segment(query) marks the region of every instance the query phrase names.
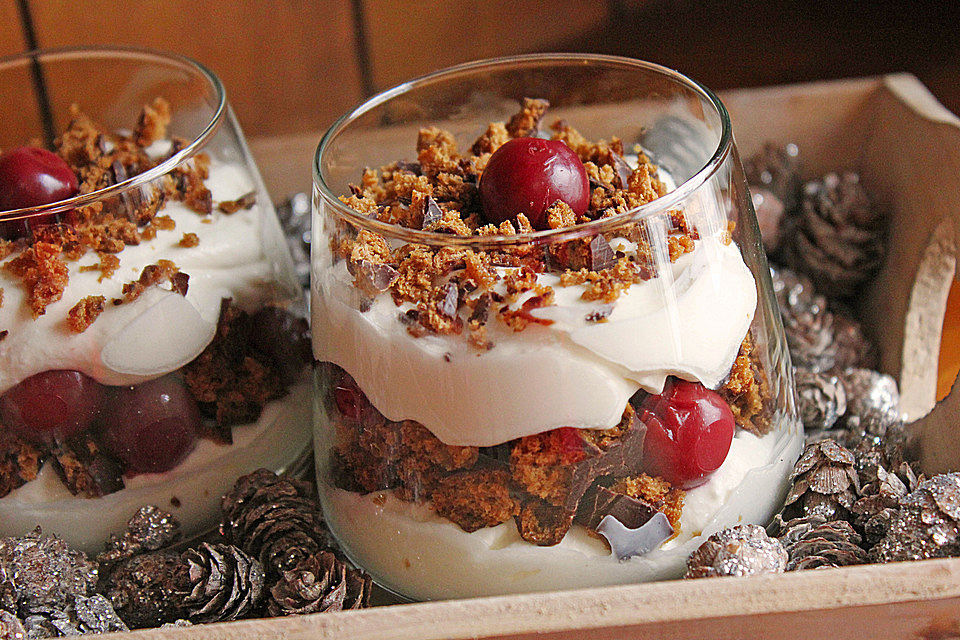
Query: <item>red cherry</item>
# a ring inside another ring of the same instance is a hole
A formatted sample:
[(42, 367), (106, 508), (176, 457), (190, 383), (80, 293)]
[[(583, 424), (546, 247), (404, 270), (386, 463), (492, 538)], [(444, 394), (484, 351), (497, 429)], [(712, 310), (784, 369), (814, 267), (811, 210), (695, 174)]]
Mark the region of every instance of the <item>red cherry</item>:
[[(67, 163), (55, 153), (36, 147), (18, 147), (0, 155), (0, 212), (39, 206), (73, 197), (80, 188), (76, 175)], [(55, 215), (42, 215), (16, 220), (0, 221), (0, 236), (9, 239), (30, 235), (30, 227), (57, 222)]]
[(250, 337), (252, 347), (272, 361), (280, 375), (282, 384), (289, 385), (297, 381), (306, 366), (312, 359), (309, 326), (306, 320), (280, 308), (267, 306), (261, 309), (251, 316)]
[(173, 376), (167, 376), (133, 386), (113, 388), (105, 404), (101, 422), (103, 441), (108, 450), (125, 464), (125, 474), (154, 473), (166, 471), (176, 466), (192, 449), (201, 425), (199, 407), (180, 380)]
[(585, 213), (589, 205), (590, 193), (588, 178), (583, 164), (577, 155), (563, 141), (524, 137), (510, 140), (497, 149), (490, 158), (480, 180), (479, 188), (486, 221), (497, 224), (514, 219), (522, 212), (536, 229), (547, 229), (546, 210), (559, 199), (570, 206), (578, 216)]
[(333, 392), (334, 402), (338, 411), (341, 415), (349, 420), (356, 422), (360, 421), (366, 412), (371, 406), (368, 400), (353, 378), (345, 374), (338, 384), (334, 387)]
[(29, 441), (39, 443), (50, 442), (56, 438), (67, 439), (86, 429), (97, 415), (101, 400), (103, 387), (87, 376), (78, 371), (66, 370), (50, 370), (29, 377), (0, 396), (0, 417), (5, 425)]
[(721, 396), (698, 383), (676, 380), (667, 383), (662, 394), (649, 396), (643, 404), (640, 417), (648, 427), (645, 441), (644, 466), (646, 473), (663, 477), (672, 484), (687, 489), (700, 485), (721, 466), (728, 454), (735, 431), (735, 421), (729, 406)]

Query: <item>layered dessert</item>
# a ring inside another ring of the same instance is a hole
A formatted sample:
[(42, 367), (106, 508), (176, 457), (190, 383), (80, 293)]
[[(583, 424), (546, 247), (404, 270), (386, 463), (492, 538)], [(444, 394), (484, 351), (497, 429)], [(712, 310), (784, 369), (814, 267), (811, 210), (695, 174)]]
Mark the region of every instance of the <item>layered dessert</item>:
[(51, 150), (26, 145), (0, 154), (0, 210), (18, 210), (106, 190), (107, 195), (60, 213), (0, 218), (0, 293), (0, 535), (21, 535), (39, 525), (82, 549), (95, 550), (143, 504), (154, 504), (177, 515), (190, 534), (215, 521), (218, 501), (237, 475), (262, 466), (279, 470), (295, 461), (309, 445), (308, 364), (310, 360), (307, 323), (287, 308), (291, 298), (284, 243), (269, 203), (259, 201), (258, 179), (243, 162), (200, 153), (175, 161), (190, 142), (169, 133), (169, 104), (160, 97), (146, 106), (131, 131), (107, 131), (77, 109)]
[(316, 438), (321, 490), (327, 520), (348, 554), (386, 587), (420, 600), (619, 583), (681, 575), (686, 556), (711, 532), (740, 521), (761, 522), (777, 509), (801, 439), (777, 406), (754, 321), (758, 306), (757, 285), (734, 240), (735, 228), (717, 194), (707, 189), (645, 218), (630, 213), (672, 192), (676, 185), (638, 146), (628, 149), (615, 137), (591, 143), (566, 121), (546, 122), (547, 101), (528, 98), (507, 122), (494, 122), (463, 152), (451, 134), (434, 126), (420, 129), (415, 155), (364, 173), (339, 200), (367, 220), (326, 213), (323, 242), (314, 242), (312, 303), (314, 357), (321, 362)]

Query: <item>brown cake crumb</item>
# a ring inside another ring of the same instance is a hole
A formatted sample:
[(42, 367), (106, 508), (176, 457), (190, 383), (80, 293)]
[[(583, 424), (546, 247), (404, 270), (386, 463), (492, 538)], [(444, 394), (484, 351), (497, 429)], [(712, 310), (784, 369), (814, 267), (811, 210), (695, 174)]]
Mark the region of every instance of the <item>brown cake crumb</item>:
[(256, 192), (252, 191), (241, 196), (235, 200), (227, 200), (219, 202), (217, 207), (219, 211), (225, 214), (232, 214), (242, 209), (251, 209), (256, 203)]
[(196, 233), (189, 233), (184, 233), (178, 244), (181, 247), (185, 248), (189, 248), (196, 247), (199, 243), (199, 238)]
[[(181, 272), (171, 260), (160, 259), (156, 264), (148, 265), (143, 268), (138, 280), (129, 282), (123, 285), (121, 298), (112, 300), (114, 305), (132, 302), (138, 298), (148, 287), (158, 285), (164, 282), (170, 282), (178, 290), (176, 276)], [(186, 289), (180, 292), (185, 295)]]
[(757, 435), (764, 435), (770, 431), (771, 425), (770, 395), (763, 370), (755, 360), (756, 356), (753, 349), (751, 337), (748, 333), (741, 346), (732, 368), (728, 379), (720, 389), (720, 393), (729, 404), (738, 426)]
[(550, 106), (548, 101), (543, 99), (539, 99), (524, 98), (519, 112), (511, 117), (506, 126), (507, 133), (512, 137), (524, 137), (529, 135), (538, 131), (540, 121), (546, 111)]
[(153, 220), (153, 224), (157, 229), (162, 230), (170, 231), (176, 229), (176, 223), (170, 216), (166, 215), (156, 216)]
[(21, 440), (0, 426), (0, 498), (5, 497), (9, 493), (37, 477), (43, 460), (44, 454), (34, 446)]
[(82, 299), (68, 311), (68, 325), (71, 331), (77, 333), (82, 333), (91, 325), (104, 310), (106, 305), (106, 297), (99, 295), (95, 296), (88, 296)]
[(539, 546), (552, 546), (560, 543), (573, 523), (575, 511), (553, 505), (543, 501), (534, 499), (524, 502), (517, 520), (517, 528), (523, 540)]
[(47, 307), (61, 298), (68, 279), (68, 269), (61, 256), (61, 246), (45, 242), (36, 242), (5, 264), (4, 268), (21, 279), (28, 292), (28, 303), (34, 318), (44, 315)]
[(98, 279), (98, 283), (111, 277), (117, 270), (120, 264), (120, 260), (116, 255), (105, 253), (98, 254), (99, 262), (91, 265), (84, 265), (79, 267), (80, 272), (99, 270), (101, 273)]
[(144, 106), (134, 132), (134, 138), (137, 144), (143, 147), (147, 147), (156, 141), (165, 138), (168, 125), (171, 119), (170, 105), (165, 99), (157, 97), (150, 105)]
[(659, 511), (663, 512), (667, 517), (675, 531), (679, 531), (679, 520), (682, 513), (685, 493), (682, 489), (672, 487), (670, 483), (659, 477), (652, 477), (646, 474), (640, 474), (636, 476), (623, 478), (608, 488), (612, 491), (645, 501)]
[(64, 484), (72, 494), (92, 498), (100, 497), (118, 491), (124, 487), (121, 465), (117, 461), (106, 454), (92, 437), (85, 435), (80, 437), (79, 441), (67, 443), (58, 443), (54, 456), (57, 466), (57, 470)]
[(432, 494), (433, 507), (438, 514), (454, 522), (464, 530), (470, 532), (486, 527), (495, 526), (520, 513), (520, 504), (511, 494), (509, 487), (509, 475), (506, 471), (491, 469), (476, 469), (455, 473), (442, 479)]

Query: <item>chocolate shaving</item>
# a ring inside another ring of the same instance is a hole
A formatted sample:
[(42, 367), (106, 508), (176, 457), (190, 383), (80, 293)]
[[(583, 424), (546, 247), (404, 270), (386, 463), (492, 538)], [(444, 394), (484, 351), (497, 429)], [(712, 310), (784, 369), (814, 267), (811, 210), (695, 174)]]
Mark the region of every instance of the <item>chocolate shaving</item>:
[(575, 511), (559, 507), (537, 499), (528, 501), (522, 505), (520, 514), (516, 518), (518, 529), (522, 538), (526, 541), (541, 546), (552, 546), (558, 544), (572, 525)]
[(613, 167), (617, 174), (620, 184), (620, 189), (627, 189), (629, 185), (629, 180), (633, 173), (633, 170), (623, 157), (616, 153), (611, 153), (610, 156), (613, 161)]
[(177, 271), (171, 278), (172, 289), (183, 296), (187, 295), (189, 279), (189, 275), (183, 272)]
[(390, 265), (378, 263), (368, 260), (361, 260), (353, 265), (353, 270), (359, 287), (368, 293), (375, 294), (388, 290), (399, 278), (399, 271)]
[(584, 495), (579, 504), (576, 518), (576, 522), (594, 530), (598, 529), (603, 519), (608, 516), (612, 516), (627, 528), (635, 529), (641, 526), (651, 519), (657, 511), (654, 506), (647, 502), (624, 494), (615, 492), (605, 487), (599, 486), (594, 486)]
[(604, 236), (598, 234), (590, 241), (589, 245), (591, 264), (591, 270), (595, 272), (610, 268), (616, 263), (616, 257), (614, 252)]
[(488, 291), (479, 296), (473, 311), (469, 318), (469, 322), (483, 325), (487, 322), (489, 314), (489, 310), (491, 303), (492, 297)]
[(441, 290), (443, 296), (437, 304), (438, 312), (449, 318), (456, 318), (459, 304), (459, 291), (455, 282), (448, 282)]
[(441, 221), (444, 213), (432, 196), (428, 196), (426, 200), (424, 216), (421, 228), (425, 230), (435, 225)]
[[(231, 200), (221, 201), (218, 205), (218, 209), (225, 214), (231, 214), (241, 209), (251, 209), (256, 203), (256, 191), (251, 191), (241, 196), (235, 200)], [(354, 187), (351, 184), (351, 189)]]
[(418, 176), (421, 175), (421, 165), (419, 162), (411, 161), (398, 161), (396, 164), (396, 171), (414, 174)]

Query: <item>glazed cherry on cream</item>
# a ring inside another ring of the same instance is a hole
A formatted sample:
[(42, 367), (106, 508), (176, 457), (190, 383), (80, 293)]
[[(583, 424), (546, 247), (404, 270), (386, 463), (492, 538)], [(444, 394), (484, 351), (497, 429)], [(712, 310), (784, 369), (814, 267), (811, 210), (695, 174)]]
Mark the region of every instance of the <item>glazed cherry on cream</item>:
[[(0, 212), (49, 204), (72, 197), (77, 194), (79, 187), (77, 177), (64, 160), (54, 153), (41, 148), (25, 146), (7, 151), (0, 156)], [(11, 238), (27, 235), (31, 226), (56, 222), (52, 215), (25, 219), (5, 221), (0, 220), (0, 236)]]
[(669, 380), (662, 394), (648, 396), (643, 403), (640, 413), (641, 420), (647, 425), (644, 456), (644, 469), (646, 473), (662, 477), (675, 486), (687, 489), (703, 484), (723, 463), (729, 451), (735, 431), (735, 420), (727, 402), (718, 394), (700, 384), (679, 380)]
[(481, 176), (479, 187), (484, 214), (487, 221), (495, 224), (514, 219), (522, 212), (536, 229), (547, 229), (546, 210), (559, 200), (570, 206), (577, 215), (585, 213), (589, 205), (590, 195), (589, 181), (583, 164), (575, 152), (562, 141), (525, 137), (511, 139), (499, 147), (491, 156)]
[(0, 396), (0, 418), (3, 424), (26, 440), (37, 443), (47, 443), (57, 439), (67, 439), (86, 429), (97, 415), (105, 388), (79, 371), (67, 370), (50, 370), (28, 377)]
[(201, 426), (199, 407), (177, 376), (169, 375), (134, 386), (111, 388), (101, 416), (102, 439), (108, 450), (123, 462), (126, 475), (163, 472), (174, 468), (192, 449)]

